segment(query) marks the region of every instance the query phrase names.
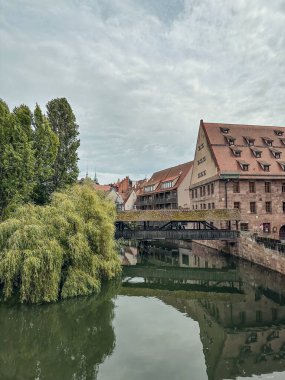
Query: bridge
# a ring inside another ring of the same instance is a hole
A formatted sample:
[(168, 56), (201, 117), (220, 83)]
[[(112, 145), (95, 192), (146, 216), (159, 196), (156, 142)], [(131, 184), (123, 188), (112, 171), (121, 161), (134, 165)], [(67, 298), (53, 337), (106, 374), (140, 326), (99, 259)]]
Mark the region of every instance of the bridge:
[[(193, 210), (144, 210), (124, 211), (117, 214), (115, 238), (119, 238), (143, 240), (152, 239), (170, 239), (193, 240), (235, 240), (239, 236), (238, 225), (240, 218), (240, 213), (238, 209)], [(219, 229), (214, 226), (214, 222), (227, 222), (228, 229)], [(230, 229), (233, 225), (236, 229)]]
[[(175, 291), (182, 290), (189, 291), (208, 292), (210, 289), (212, 292), (225, 293), (243, 293), (243, 284), (239, 272), (234, 269), (193, 268), (166, 266), (151, 266), (137, 265), (135, 266), (123, 266), (123, 288), (142, 289), (146, 289)], [(141, 278), (145, 281), (132, 281)]]

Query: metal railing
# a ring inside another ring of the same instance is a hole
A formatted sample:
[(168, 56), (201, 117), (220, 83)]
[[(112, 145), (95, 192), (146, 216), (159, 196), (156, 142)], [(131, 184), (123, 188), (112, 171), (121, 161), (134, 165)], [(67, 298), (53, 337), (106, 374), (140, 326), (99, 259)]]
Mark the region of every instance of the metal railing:
[(254, 238), (257, 243), (264, 246), (264, 247), (279, 252), (277, 253), (285, 254), (285, 244), (280, 241), (281, 240), (271, 239), (271, 238), (256, 236), (255, 234)]

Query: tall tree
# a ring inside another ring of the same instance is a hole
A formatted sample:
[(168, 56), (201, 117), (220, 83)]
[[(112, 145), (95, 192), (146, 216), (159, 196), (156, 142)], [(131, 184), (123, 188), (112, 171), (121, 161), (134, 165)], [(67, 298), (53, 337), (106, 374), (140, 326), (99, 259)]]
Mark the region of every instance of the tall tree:
[(35, 186), (33, 192), (33, 200), (38, 204), (44, 204), (49, 200), (53, 187), (54, 164), (57, 156), (59, 141), (57, 134), (53, 132), (50, 124), (47, 118), (42, 114), (41, 110), (37, 103), (34, 111), (33, 120), (34, 131), (33, 136), (33, 144), (35, 159)]
[(75, 116), (69, 103), (66, 98), (56, 98), (47, 103), (47, 115), (53, 130), (57, 135), (59, 139), (59, 147), (54, 166), (53, 185), (55, 189), (64, 187), (66, 185), (76, 182), (79, 173), (78, 164), (78, 155), (77, 150), (80, 144), (78, 137), (79, 134)]
[(15, 107), (13, 111), (14, 114), (22, 127), (27, 135), (28, 139), (31, 140), (33, 131), (32, 130), (32, 118), (33, 116), (31, 111), (28, 106), (27, 106), (23, 104), (18, 107)]
[(4, 101), (0, 100), (0, 218), (6, 215), (20, 202), (28, 200), (33, 187), (34, 169), (34, 156), (32, 148), (32, 142), (30, 142), (26, 133), (15, 114), (10, 112), (8, 106)]

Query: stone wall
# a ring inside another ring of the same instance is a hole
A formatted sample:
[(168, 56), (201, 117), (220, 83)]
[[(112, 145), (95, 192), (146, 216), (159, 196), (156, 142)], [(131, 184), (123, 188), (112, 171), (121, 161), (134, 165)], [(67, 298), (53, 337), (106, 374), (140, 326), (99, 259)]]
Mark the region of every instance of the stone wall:
[(285, 255), (279, 254), (277, 251), (266, 248), (262, 245), (258, 244), (251, 235), (250, 233), (242, 233), (236, 245), (222, 241), (198, 241), (197, 243), (205, 245), (208, 247), (216, 249), (225, 253), (228, 253), (232, 255), (254, 263), (266, 268), (285, 275)]

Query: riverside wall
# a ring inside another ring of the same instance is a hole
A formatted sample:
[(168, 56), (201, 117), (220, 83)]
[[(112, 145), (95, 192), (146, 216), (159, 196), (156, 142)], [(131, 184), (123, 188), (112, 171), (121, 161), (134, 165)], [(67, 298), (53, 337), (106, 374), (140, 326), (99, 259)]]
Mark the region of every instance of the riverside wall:
[(279, 273), (285, 275), (285, 255), (277, 252), (277, 251), (267, 248), (262, 245), (257, 243), (250, 233), (241, 233), (241, 234), (236, 243), (234, 243), (223, 241), (212, 241), (206, 240), (196, 241), (196, 243), (204, 245), (208, 247), (213, 248), (217, 250), (243, 259)]

